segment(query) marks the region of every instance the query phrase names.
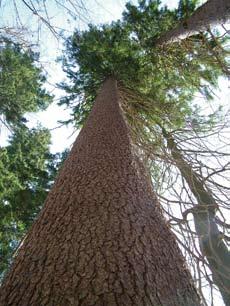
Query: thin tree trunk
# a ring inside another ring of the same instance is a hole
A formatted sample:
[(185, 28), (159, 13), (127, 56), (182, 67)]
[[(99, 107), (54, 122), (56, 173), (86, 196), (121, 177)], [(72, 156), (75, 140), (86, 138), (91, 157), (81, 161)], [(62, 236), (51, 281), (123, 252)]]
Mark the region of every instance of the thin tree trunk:
[(186, 181), (198, 204), (186, 213), (191, 212), (194, 218), (196, 232), (199, 238), (200, 247), (202, 254), (206, 257), (209, 264), (209, 267), (212, 273), (214, 283), (218, 287), (226, 306), (230, 306), (230, 253), (222, 238), (223, 238), (215, 221), (215, 213), (218, 206), (210, 190), (206, 190), (202, 181), (183, 157), (174, 140), (171, 135), (169, 135), (163, 128), (163, 133), (167, 141), (168, 147), (170, 150), (175, 164), (180, 171), (183, 177)]
[(14, 263), (2, 287), (0, 295), (0, 306), (30, 306), (64, 306), (117, 305), (121, 306), (164, 305), (185, 306), (200, 305), (199, 298), (174, 237), (165, 223), (156, 200), (146, 179), (143, 168), (134, 154), (129, 137), (128, 129), (121, 112), (116, 81), (111, 78), (105, 82), (97, 98), (92, 111), (58, 177), (41, 213), (29, 232), (19, 250)]
[(176, 28), (171, 30), (167, 32), (161, 37), (159, 39), (155, 44), (159, 46), (179, 41), (186, 38), (190, 36), (206, 30), (210, 27), (222, 24), (230, 20), (230, 0), (209, 0), (195, 11), (192, 16), (180, 23)]

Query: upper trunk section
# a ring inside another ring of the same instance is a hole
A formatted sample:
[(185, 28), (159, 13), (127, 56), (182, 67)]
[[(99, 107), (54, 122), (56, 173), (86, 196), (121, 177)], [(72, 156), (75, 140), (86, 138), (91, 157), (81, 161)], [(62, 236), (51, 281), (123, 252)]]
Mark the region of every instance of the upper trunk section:
[(56, 306), (79, 305), (133, 306), (151, 305), (156, 306), (165, 305), (184, 306), (199, 305), (199, 299), (191, 282), (191, 278), (174, 238), (166, 225), (140, 164), (133, 154), (127, 126), (121, 112), (116, 81), (110, 77), (103, 85), (91, 113), (59, 175), (41, 213), (22, 244), (12, 268), (5, 281), (0, 294), (0, 305), (36, 306), (52, 305)]
[(177, 27), (165, 33), (156, 43), (158, 45), (162, 45), (179, 41), (193, 35), (206, 30), (210, 27), (220, 25), (230, 20), (230, 0), (209, 0), (204, 4), (197, 9), (192, 15), (192, 16), (185, 20)]

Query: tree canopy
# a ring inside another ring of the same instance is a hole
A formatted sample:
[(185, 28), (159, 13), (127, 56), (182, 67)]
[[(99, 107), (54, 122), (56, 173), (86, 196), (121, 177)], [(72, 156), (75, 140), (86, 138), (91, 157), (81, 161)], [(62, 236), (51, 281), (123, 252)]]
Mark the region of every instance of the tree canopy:
[[(74, 123), (81, 126), (90, 109), (98, 87), (102, 80), (110, 75), (114, 75), (124, 87), (134, 90), (139, 99), (151, 102), (143, 108), (143, 103), (132, 103), (132, 112), (137, 112), (149, 120), (158, 117), (158, 121), (175, 127), (184, 123), (185, 114), (191, 114), (191, 102), (195, 92), (199, 91), (208, 99), (212, 97), (210, 87), (217, 87), (217, 81), (222, 72), (219, 63), (213, 59), (210, 49), (215, 48), (215, 41), (206, 33), (196, 35), (183, 42), (176, 43), (165, 49), (153, 48), (153, 41), (187, 15), (191, 14), (195, 7), (197, 1), (180, 1), (179, 8), (171, 11), (165, 7), (160, 7), (160, 1), (141, 1), (138, 7), (130, 4), (126, 4), (126, 10), (123, 15), (123, 20), (107, 25), (96, 26), (90, 25), (88, 31), (81, 32), (76, 30), (72, 37), (68, 38), (66, 49), (67, 54), (63, 59), (63, 66), (72, 84), (61, 84), (62, 88), (66, 90), (67, 96), (59, 103), (72, 107)], [(219, 56), (221, 61), (225, 62), (225, 54), (223, 51)], [(218, 41), (222, 45), (226, 38), (224, 37)]]
[(7, 39), (3, 39), (0, 46), (0, 114), (2, 122), (8, 125), (13, 125), (25, 122), (24, 116), (26, 112), (34, 112), (46, 109), (51, 102), (52, 98), (46, 91), (43, 86), (46, 80), (45, 75), (36, 63), (38, 56), (38, 54), (33, 53), (33, 51), (29, 49), (25, 50), (18, 44), (13, 43)]
[(24, 126), (19, 128), (11, 135), (7, 146), (0, 148), (0, 205), (0, 256), (1, 260), (0, 269), (0, 279), (1, 279), (12, 261), (12, 257), (20, 242), (37, 215), (40, 211), (60, 167), (67, 154), (67, 150), (62, 153), (51, 154), (49, 147), (51, 138), (50, 132), (46, 129), (41, 127), (30, 129)]
[(0, 118), (2, 125), (1, 130), (5, 128), (9, 130), (9, 138), (6, 146), (0, 146), (0, 247), (0, 277), (1, 279), (12, 260), (13, 253), (30, 225), (41, 208), (54, 179), (61, 156), (60, 154), (52, 155), (49, 148), (51, 140), (50, 131), (40, 126), (30, 129), (26, 126), (27, 121), (25, 117), (28, 112), (35, 112), (46, 109), (52, 101), (52, 96), (45, 90), (44, 85), (46, 80), (44, 72), (38, 65), (38, 55), (32, 51), (12, 42), (7, 39), (3, 39), (1, 43), (0, 54)]
[(36, 214), (40, 209), (46, 196), (47, 191), (49, 187), (49, 180), (47, 170), (47, 159), (49, 152), (50, 135), (48, 131), (42, 128), (29, 130), (25, 127), (17, 130), (10, 138), (9, 144), (5, 147), (0, 149), (1, 159), (1, 164), (0, 169), (1, 173), (0, 194), (0, 211), (1, 219), (0, 228), (1, 244), (0, 248), (1, 262), (0, 268), (2, 273), (7, 268), (13, 252), (18, 244), (29, 225), (30, 225)]

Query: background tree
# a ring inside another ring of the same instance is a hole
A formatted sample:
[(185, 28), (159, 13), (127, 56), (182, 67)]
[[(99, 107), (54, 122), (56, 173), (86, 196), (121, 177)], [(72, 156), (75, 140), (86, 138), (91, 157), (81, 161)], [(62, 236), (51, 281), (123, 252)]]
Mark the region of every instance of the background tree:
[(46, 91), (43, 86), (46, 79), (44, 74), (40, 68), (36, 65), (36, 61), (38, 58), (38, 54), (33, 53), (32, 49), (24, 49), (19, 45), (13, 43), (7, 39), (3, 39), (0, 46), (0, 114), (1, 122), (9, 127), (25, 123), (25, 113), (30, 112), (35, 112), (46, 109), (53, 99)]
[[(211, 189), (207, 186), (205, 177), (193, 170), (194, 164), (191, 166), (186, 160), (174, 140), (172, 136), (163, 129), (162, 133), (166, 139), (168, 147), (171, 153), (173, 162), (180, 171), (183, 178), (185, 180), (197, 203), (193, 208), (188, 209), (183, 212), (183, 219), (186, 220), (189, 213), (193, 214), (195, 226), (195, 230), (199, 239), (200, 250), (201, 250), (203, 257), (207, 258), (209, 269), (211, 270), (214, 284), (217, 286), (221, 293), (224, 301), (226, 305), (230, 304), (230, 297), (229, 293), (230, 283), (229, 275), (230, 269), (230, 253), (226, 244), (226, 236), (219, 230), (216, 215), (220, 208)], [(228, 163), (219, 171), (224, 172), (229, 170)]]
[[(229, 301), (229, 236), (228, 214), (229, 206), (229, 191), (226, 184), (229, 180), (229, 155), (222, 141), (230, 141), (225, 137), (229, 127), (222, 122), (211, 127), (200, 122), (200, 126), (193, 127), (193, 129), (180, 129), (176, 131), (172, 131), (170, 137), (174, 137), (174, 147), (170, 146), (173, 151), (163, 148), (158, 157), (158, 169), (161, 169), (159, 177), (164, 177), (164, 182), (160, 183), (158, 193), (170, 223), (177, 234), (178, 240), (184, 250), (193, 270), (199, 281), (200, 290), (206, 286), (211, 287), (211, 300), (215, 294), (215, 286), (219, 287), (225, 304), (228, 305)], [(195, 224), (192, 223), (191, 215), (193, 215)], [(172, 209), (178, 206), (178, 210)], [(200, 248), (197, 245), (199, 240)], [(164, 188), (168, 190), (164, 192)]]
[(49, 150), (50, 140), (50, 133), (47, 129), (40, 127), (28, 129), (26, 125), (27, 121), (25, 117), (28, 112), (35, 112), (43, 110), (52, 102), (52, 98), (43, 87), (46, 79), (44, 74), (36, 61), (38, 60), (38, 54), (34, 54), (31, 49), (26, 49), (22, 46), (14, 43), (5, 38), (1, 40), (0, 55), (0, 119), (2, 124), (1, 133), (4, 128), (8, 130), (9, 138), (6, 145), (0, 147), (0, 226), (0, 279), (1, 279), (12, 261), (12, 257), (20, 241), (31, 224), (37, 214), (40, 210), (52, 183), (61, 157), (60, 154), (52, 155)]
[(1, 176), (0, 187), (0, 215), (1, 219), (0, 226), (0, 256), (1, 260), (0, 269), (0, 279), (2, 279), (11, 264), (17, 248), (20, 242), (40, 211), (56, 176), (57, 172), (66, 156), (67, 152), (51, 154), (49, 150), (50, 140), (50, 133), (47, 129), (39, 127), (35, 129), (30, 129), (23, 127), (15, 131), (10, 138), (8, 145), (0, 149), (1, 160), (0, 169)]
[(0, 228), (1, 242), (0, 246), (1, 264), (1, 273), (2, 275), (12, 259), (11, 256), (22, 237), (34, 218), (36, 214), (40, 209), (49, 188), (49, 179), (46, 165), (49, 153), (50, 134), (47, 130), (39, 128), (40, 129), (29, 130), (25, 127), (19, 129), (12, 135), (8, 145), (1, 149), (1, 174), (0, 207), (1, 223)]

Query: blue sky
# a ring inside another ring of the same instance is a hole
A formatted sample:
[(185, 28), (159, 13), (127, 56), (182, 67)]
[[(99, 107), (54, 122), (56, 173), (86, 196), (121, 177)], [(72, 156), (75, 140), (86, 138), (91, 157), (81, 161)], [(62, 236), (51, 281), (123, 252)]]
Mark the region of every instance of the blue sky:
[[(47, 73), (49, 82), (46, 87), (55, 95), (55, 101), (57, 101), (63, 93), (56, 89), (54, 85), (65, 79), (65, 75), (62, 70), (60, 64), (56, 62), (57, 57), (61, 55), (63, 47), (62, 42), (58, 40), (54, 36), (41, 21), (37, 20), (25, 7), (20, 0), (15, 2), (17, 3), (18, 17), (15, 12), (13, 0), (3, 0), (0, 12), (0, 26), (18, 26), (22, 25), (31, 30), (25, 35), (29, 38), (27, 39), (39, 44), (40, 59), (44, 69)], [(75, 28), (86, 29), (89, 22), (96, 24), (106, 23), (121, 18), (122, 13), (125, 8), (126, 1), (122, 0), (109, 0), (105, 1), (99, 0), (89, 0), (84, 2), (85, 10), (79, 9), (79, 18), (73, 21), (70, 17), (63, 14), (61, 9), (55, 6), (53, 1), (47, 1), (47, 9), (49, 12), (52, 24), (58, 28), (65, 29), (66, 35), (71, 34)], [(39, 122), (44, 126), (51, 129), (52, 139), (51, 152), (63, 151), (65, 148), (70, 147), (76, 137), (78, 132), (73, 130), (72, 126), (53, 129), (59, 125), (56, 121), (68, 119), (69, 115), (69, 111), (59, 107), (54, 102), (45, 112), (26, 114), (29, 121), (29, 127), (36, 126)], [(177, 0), (164, 0), (161, 4), (166, 4), (171, 8), (177, 6)], [(2, 138), (7, 139), (8, 132), (2, 128)], [(138, 2), (133, 0), (133, 3)], [(39, 28), (39, 35), (37, 34)]]

